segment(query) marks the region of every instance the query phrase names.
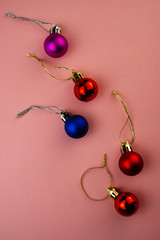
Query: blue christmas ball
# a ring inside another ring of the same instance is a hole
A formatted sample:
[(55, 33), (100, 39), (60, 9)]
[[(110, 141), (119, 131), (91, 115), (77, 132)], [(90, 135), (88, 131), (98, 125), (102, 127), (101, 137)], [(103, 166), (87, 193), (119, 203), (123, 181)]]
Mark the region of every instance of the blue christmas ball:
[(80, 138), (84, 136), (87, 132), (89, 127), (87, 120), (83, 117), (79, 115), (71, 115), (67, 120), (66, 118), (65, 125), (65, 130), (68, 136), (72, 137), (73, 138)]

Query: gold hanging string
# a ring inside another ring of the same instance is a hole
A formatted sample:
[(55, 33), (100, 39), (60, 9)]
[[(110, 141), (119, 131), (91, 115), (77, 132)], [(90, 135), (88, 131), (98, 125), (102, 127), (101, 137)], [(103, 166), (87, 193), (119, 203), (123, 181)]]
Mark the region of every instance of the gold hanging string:
[(100, 168), (104, 169), (103, 168), (107, 171), (109, 177), (110, 185), (111, 189), (112, 187), (112, 176), (108, 168), (106, 163), (107, 159), (106, 152), (104, 155), (103, 166), (99, 167), (93, 167), (89, 168), (82, 174), (81, 179), (81, 185), (82, 189), (85, 194), (90, 200), (97, 201), (102, 201), (106, 199), (109, 195), (108, 193), (105, 197), (104, 197), (100, 199), (97, 199), (93, 198), (90, 196), (89, 195), (86, 191), (83, 184), (83, 180), (86, 173), (91, 170), (96, 169), (102, 169)]
[(123, 127), (120, 132), (119, 137), (121, 144), (122, 145), (126, 143), (128, 141), (122, 141), (121, 137), (122, 133), (128, 122), (128, 120), (129, 120), (131, 128), (132, 135), (132, 139), (130, 143), (131, 145), (133, 142), (135, 137), (133, 125), (132, 121), (126, 106), (121, 98), (118, 94), (117, 92), (113, 91), (111, 92), (119, 99), (123, 106), (127, 115), (127, 119)]
[[(49, 63), (43, 61), (33, 54), (27, 53), (26, 55), (30, 57), (32, 57), (39, 61), (41, 64), (41, 65), (43, 68), (49, 75), (58, 80), (66, 81), (71, 79), (73, 78), (73, 74), (76, 73), (76, 70), (72, 69), (74, 68), (65, 67), (61, 67), (53, 65)], [(68, 70), (72, 71), (72, 77), (71, 77), (64, 79), (58, 78), (53, 75), (48, 71), (44, 65), (44, 63), (53, 67), (57, 69), (61, 69)]]

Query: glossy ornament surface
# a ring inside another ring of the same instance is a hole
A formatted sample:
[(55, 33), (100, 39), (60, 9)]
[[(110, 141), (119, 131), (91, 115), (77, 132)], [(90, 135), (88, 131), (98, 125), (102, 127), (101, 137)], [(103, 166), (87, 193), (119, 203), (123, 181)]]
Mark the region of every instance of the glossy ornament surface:
[(68, 48), (68, 43), (65, 37), (62, 35), (58, 33), (54, 33), (54, 32), (50, 34), (46, 39), (44, 43), (44, 48), (46, 52), (49, 56), (54, 58), (58, 58), (62, 56), (67, 52)]
[(83, 101), (87, 102), (93, 100), (97, 95), (98, 91), (98, 87), (95, 81), (89, 78), (84, 78), (80, 79), (75, 82), (74, 91), (75, 96), (80, 100)]
[(122, 172), (127, 175), (132, 176), (136, 175), (142, 171), (143, 167), (143, 160), (141, 156), (137, 153), (132, 151), (127, 152), (123, 153), (119, 160), (119, 166)]
[(84, 136), (85, 136), (88, 131), (89, 126), (87, 120), (83, 117), (79, 115), (72, 115), (66, 119), (65, 124), (65, 130), (68, 136), (69, 136), (73, 138), (80, 138)]
[(119, 194), (115, 199), (115, 207), (118, 213), (123, 216), (130, 216), (136, 213), (139, 207), (139, 201), (137, 197), (132, 193), (128, 192), (123, 192)]

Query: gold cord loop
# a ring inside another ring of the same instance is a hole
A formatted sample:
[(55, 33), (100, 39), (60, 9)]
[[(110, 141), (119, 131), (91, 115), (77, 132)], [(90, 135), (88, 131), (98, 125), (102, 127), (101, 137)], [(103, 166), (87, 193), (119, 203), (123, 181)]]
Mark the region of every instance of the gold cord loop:
[[(32, 57), (39, 61), (41, 64), (41, 65), (46, 72), (52, 77), (58, 80), (66, 81), (72, 79), (74, 74), (77, 73), (75, 72), (77, 71), (72, 68), (66, 67), (61, 67), (53, 65), (49, 63), (43, 61), (33, 54), (27, 53), (26, 55), (30, 57)], [(68, 70), (72, 71), (72, 76), (68, 78), (64, 79), (58, 78), (53, 75), (48, 71), (44, 65), (44, 63), (57, 69), (61, 69)]]
[(128, 122), (128, 120), (129, 120), (131, 128), (132, 138), (131, 142), (129, 143), (131, 144), (133, 143), (135, 136), (133, 124), (130, 116), (126, 106), (121, 98), (117, 93), (118, 92), (112, 91), (113, 94), (119, 99), (122, 104), (127, 115), (127, 119), (125, 123), (120, 132), (119, 137), (121, 144), (122, 145), (123, 145), (129, 141), (122, 141), (121, 137), (122, 133)]
[(103, 166), (99, 167), (93, 167), (89, 168), (82, 174), (81, 179), (81, 185), (82, 189), (85, 194), (90, 200), (97, 201), (102, 201), (106, 199), (109, 195), (108, 193), (104, 198), (98, 199), (93, 198), (90, 196), (89, 195), (86, 191), (83, 184), (83, 179), (85, 175), (89, 170), (105, 168), (105, 169), (107, 172), (109, 176), (110, 184), (111, 189), (112, 187), (112, 176), (106, 164), (107, 158), (106, 154), (105, 152), (103, 162)]

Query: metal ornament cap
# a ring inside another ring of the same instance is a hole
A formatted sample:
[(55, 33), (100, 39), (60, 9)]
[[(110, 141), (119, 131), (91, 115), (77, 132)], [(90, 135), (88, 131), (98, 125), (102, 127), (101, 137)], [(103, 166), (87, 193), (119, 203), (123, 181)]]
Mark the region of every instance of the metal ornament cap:
[(131, 152), (132, 150), (131, 143), (130, 145), (128, 141), (127, 141), (123, 143), (121, 143), (121, 153), (123, 154), (127, 152)]
[(71, 113), (66, 111), (62, 111), (60, 114), (61, 116), (61, 118), (65, 123), (68, 119), (69, 118), (73, 115)]
[(119, 194), (119, 193), (118, 189), (114, 188), (107, 188), (107, 190), (109, 191), (109, 195), (112, 199), (116, 200), (115, 199)]

